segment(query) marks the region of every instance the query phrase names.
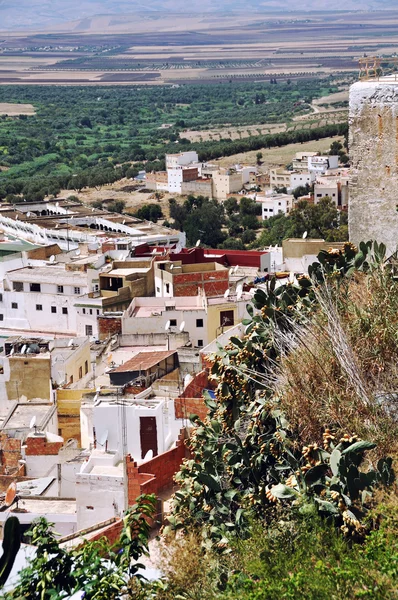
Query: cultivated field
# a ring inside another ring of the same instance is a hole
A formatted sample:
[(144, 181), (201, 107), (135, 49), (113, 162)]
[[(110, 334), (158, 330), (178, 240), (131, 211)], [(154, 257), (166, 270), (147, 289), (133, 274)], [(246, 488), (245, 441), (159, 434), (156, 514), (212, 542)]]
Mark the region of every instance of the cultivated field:
[(343, 13), (337, 12), (280, 15), (250, 14), (249, 10), (247, 15), (184, 16), (180, 15), (128, 15), (118, 18), (103, 16), (74, 23), (71, 29), (65, 26), (37, 35), (6, 34), (0, 41), (0, 83), (29, 84), (123, 84), (142, 85), (147, 83), (166, 84), (212, 83), (220, 81), (261, 81), (275, 76), (281, 78), (311, 77), (339, 72), (357, 72), (357, 60), (364, 55), (390, 55), (398, 51), (398, 11), (364, 12)]
[(23, 115), (35, 115), (35, 108), (30, 104), (24, 104), (2, 103), (0, 101), (0, 115), (14, 116)]

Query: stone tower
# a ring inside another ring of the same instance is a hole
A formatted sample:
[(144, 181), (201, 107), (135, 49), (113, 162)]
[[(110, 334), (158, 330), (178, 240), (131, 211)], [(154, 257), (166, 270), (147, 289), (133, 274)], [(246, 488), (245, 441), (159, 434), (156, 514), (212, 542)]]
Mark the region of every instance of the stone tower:
[(349, 240), (358, 245), (360, 241), (374, 240), (385, 243), (390, 254), (398, 248), (398, 83), (391, 77), (384, 77), (379, 80), (358, 82), (351, 86), (349, 106), (349, 141), (351, 164), (350, 194), (349, 203)]

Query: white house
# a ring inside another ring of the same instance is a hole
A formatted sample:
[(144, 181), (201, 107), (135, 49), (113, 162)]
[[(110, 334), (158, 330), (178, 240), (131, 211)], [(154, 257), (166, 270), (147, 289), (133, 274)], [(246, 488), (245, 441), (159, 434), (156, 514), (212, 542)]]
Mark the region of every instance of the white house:
[(307, 171), (296, 171), (291, 173), (290, 180), (290, 190), (294, 190), (298, 187), (310, 185), (314, 182), (316, 176), (315, 173)]
[(287, 214), (289, 213), (293, 206), (294, 196), (287, 194), (271, 194), (273, 195), (259, 196), (256, 197), (256, 202), (260, 202), (262, 209), (262, 219), (266, 220), (280, 213)]

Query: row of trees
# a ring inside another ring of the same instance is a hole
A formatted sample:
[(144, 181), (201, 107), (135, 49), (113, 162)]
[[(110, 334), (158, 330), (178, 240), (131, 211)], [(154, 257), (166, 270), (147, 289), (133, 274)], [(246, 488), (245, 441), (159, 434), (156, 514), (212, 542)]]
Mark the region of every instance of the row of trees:
[(165, 224), (186, 232), (188, 245), (194, 245), (199, 238), (205, 246), (242, 250), (249, 248), (258, 248), (276, 244), (281, 245), (283, 239), (290, 237), (301, 237), (306, 231), (309, 237), (326, 239), (328, 241), (343, 241), (348, 240), (347, 214), (338, 210), (330, 198), (323, 198), (317, 205), (301, 200), (289, 215), (279, 214), (265, 221), (258, 218), (261, 213), (261, 205), (248, 197), (241, 198), (239, 202), (236, 198), (229, 198), (223, 203), (200, 196), (190, 196), (181, 206), (174, 199), (170, 200), (170, 221)]

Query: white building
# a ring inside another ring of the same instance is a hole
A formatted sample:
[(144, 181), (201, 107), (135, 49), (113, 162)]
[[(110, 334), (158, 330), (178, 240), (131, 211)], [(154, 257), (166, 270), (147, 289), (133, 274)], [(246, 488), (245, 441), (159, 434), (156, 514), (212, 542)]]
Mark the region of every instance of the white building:
[(0, 325), (7, 328), (26, 331), (43, 332), (58, 334), (77, 335), (77, 324), (75, 302), (78, 297), (93, 291), (92, 279), (97, 278), (97, 271), (89, 270), (85, 272), (69, 270), (64, 266), (54, 264), (40, 267), (26, 267), (8, 272), (4, 278), (2, 296), (0, 306)]
[(188, 151), (180, 153), (172, 154), (166, 154), (165, 156), (166, 166), (166, 170), (172, 169), (178, 167), (190, 165), (192, 163), (198, 163), (198, 156), (197, 152), (193, 151)]
[(280, 213), (287, 214), (289, 213), (293, 206), (294, 196), (287, 194), (273, 194), (268, 196), (257, 196), (255, 201), (260, 203), (262, 208), (262, 219), (265, 220), (271, 217), (275, 216)]
[(290, 180), (290, 188), (292, 191), (299, 187), (308, 185), (311, 186), (314, 181), (316, 176), (314, 172), (304, 171), (296, 171), (291, 173)]
[(349, 199), (349, 188), (348, 184), (349, 180), (348, 172), (344, 171), (339, 175), (328, 175), (317, 177), (314, 187), (314, 202), (317, 203), (324, 197), (330, 197), (338, 209), (348, 209)]
[(308, 156), (308, 171), (314, 173), (317, 175), (325, 174), (328, 170), (337, 169), (339, 157), (337, 156)]

